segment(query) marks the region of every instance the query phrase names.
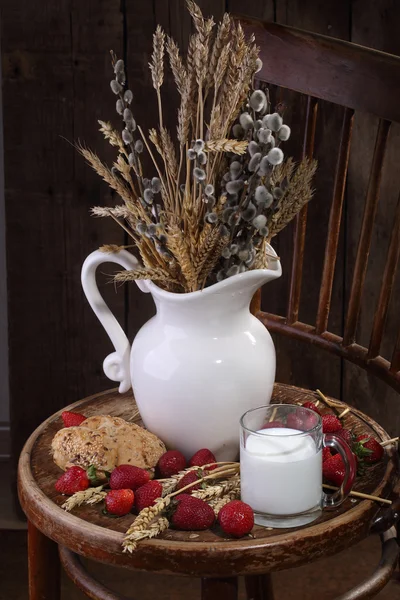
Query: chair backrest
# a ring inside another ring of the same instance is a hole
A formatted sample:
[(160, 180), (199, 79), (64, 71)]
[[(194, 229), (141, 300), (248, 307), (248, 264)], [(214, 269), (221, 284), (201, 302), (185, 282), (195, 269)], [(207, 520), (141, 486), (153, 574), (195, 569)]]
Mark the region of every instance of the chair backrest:
[[(399, 259), (400, 243), (400, 197), (395, 212), (380, 290), (371, 330), (368, 348), (356, 343), (356, 333), (365, 281), (378, 202), (384, 156), (392, 121), (400, 122), (400, 58), (351, 43), (267, 22), (263, 23), (239, 17), (248, 36), (253, 32), (261, 49), (260, 56), (263, 66), (258, 76), (263, 81), (308, 95), (303, 155), (312, 155), (316, 128), (319, 100), (325, 100), (344, 107), (339, 148), (337, 158), (318, 305), (314, 323), (306, 324), (298, 321), (302, 282), (307, 214), (307, 205), (297, 217), (294, 236), (293, 258), (287, 311), (284, 316), (261, 312), (260, 297), (253, 302), (253, 308), (263, 323), (272, 331), (305, 341), (353, 362), (375, 375), (400, 392), (400, 331), (390, 361), (380, 356), (380, 352), (389, 305)], [(346, 308), (342, 337), (327, 331), (339, 239), (354, 116), (355, 111), (369, 112), (379, 118), (379, 122), (371, 166), (350, 292)]]

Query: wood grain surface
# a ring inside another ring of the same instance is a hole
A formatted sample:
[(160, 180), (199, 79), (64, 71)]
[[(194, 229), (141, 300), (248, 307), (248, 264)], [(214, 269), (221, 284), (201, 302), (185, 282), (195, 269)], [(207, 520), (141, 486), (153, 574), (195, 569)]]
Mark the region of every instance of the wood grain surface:
[[(103, 515), (100, 506), (81, 506), (70, 514), (59, 508), (66, 499), (55, 491), (54, 484), (62, 471), (53, 463), (49, 450), (52, 438), (62, 425), (60, 413), (56, 413), (38, 428), (27, 443), (21, 455), (19, 470), (19, 489), (21, 504), (32, 523), (52, 539), (78, 553), (97, 560), (134, 568), (206, 576), (229, 576), (233, 574), (258, 574), (299, 565), (335, 553), (367, 536), (372, 517), (380, 510), (377, 504), (370, 501), (349, 499), (335, 511), (323, 511), (322, 516), (312, 524), (301, 528), (272, 530), (256, 526), (250, 536), (240, 540), (229, 539), (218, 527), (202, 532), (196, 532), (196, 538), (189, 532), (168, 530), (159, 538), (143, 542), (132, 555), (124, 554), (121, 547), (122, 537), (132, 521), (132, 514), (115, 520)], [(116, 390), (110, 390), (80, 401), (68, 407), (86, 415), (109, 414), (131, 419), (135, 405), (134, 400), (130, 393), (119, 395)], [(357, 481), (355, 489), (384, 497), (390, 494), (395, 481), (395, 471), (392, 450), (388, 449), (382, 462), (368, 468), (366, 475)], [(371, 432), (380, 440), (388, 439), (387, 432), (359, 411), (344, 416), (344, 424), (356, 433)], [(293, 404), (316, 398), (315, 392), (284, 385), (277, 385), (274, 390), (273, 402)]]

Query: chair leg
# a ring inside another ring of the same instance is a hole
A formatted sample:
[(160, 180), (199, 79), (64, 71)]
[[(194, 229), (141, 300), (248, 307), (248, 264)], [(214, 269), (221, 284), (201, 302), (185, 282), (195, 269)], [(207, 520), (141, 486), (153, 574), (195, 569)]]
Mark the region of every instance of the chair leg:
[(268, 574), (263, 575), (245, 576), (245, 583), (247, 596), (247, 600), (274, 600), (274, 597), (272, 583), (272, 577)]
[(202, 578), (201, 591), (201, 600), (237, 600), (238, 596), (238, 579), (235, 577), (230, 577), (228, 578)]
[(60, 600), (60, 564), (57, 544), (45, 536), (28, 521), (28, 557), (29, 579), (29, 600)]

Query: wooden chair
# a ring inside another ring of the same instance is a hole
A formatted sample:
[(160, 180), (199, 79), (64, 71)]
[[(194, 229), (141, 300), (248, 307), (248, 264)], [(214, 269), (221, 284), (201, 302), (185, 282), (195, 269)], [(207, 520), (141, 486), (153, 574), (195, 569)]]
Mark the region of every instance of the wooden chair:
[[(400, 121), (400, 105), (396, 92), (399, 86), (400, 58), (337, 40), (269, 23), (246, 22), (246, 30), (255, 32), (263, 60), (262, 79), (276, 85), (296, 90), (309, 96), (304, 146), (304, 154), (312, 154), (319, 98), (344, 106), (342, 128), (318, 309), (314, 323), (306, 324), (298, 321), (307, 214), (306, 208), (298, 218), (295, 232), (291, 282), (287, 314), (278, 315), (261, 312), (259, 294), (253, 301), (253, 309), (261, 321), (273, 332), (308, 343), (353, 362), (379, 378), (396, 391), (400, 391), (400, 335), (390, 362), (379, 356), (385, 321), (399, 257), (400, 219), (400, 202), (397, 207), (369, 348), (356, 344), (356, 330), (378, 198), (383, 156), (391, 121)], [(301, 564), (339, 551), (365, 537), (370, 531), (380, 533), (382, 540), (382, 557), (376, 572), (358, 587), (341, 596), (339, 600), (356, 600), (374, 597), (393, 575), (399, 553), (395, 527), (400, 513), (398, 469), (398, 455), (394, 449), (388, 452), (387, 460), (370, 470), (361, 488), (376, 495), (392, 497), (393, 505), (382, 511), (371, 501), (346, 502), (339, 510), (325, 513), (315, 524), (296, 530), (272, 531), (257, 527), (254, 539), (227, 541), (212, 532), (201, 532), (198, 538), (192, 540), (186, 532), (165, 532), (161, 538), (144, 542), (133, 555), (121, 553), (122, 533), (132, 521), (128, 516), (113, 521), (107, 529), (96, 507), (81, 507), (72, 515), (61, 510), (53, 485), (58, 471), (47, 454), (51, 439), (60, 424), (58, 412), (40, 426), (28, 441), (21, 455), (19, 470), (19, 490), (21, 503), (29, 519), (30, 600), (58, 599), (58, 559), (56, 553), (59, 544), (61, 562), (71, 578), (89, 597), (101, 600), (116, 600), (120, 597), (92, 579), (84, 569), (77, 554), (106, 563), (131, 568), (194, 575), (202, 577), (202, 597), (207, 600), (222, 598), (229, 600), (237, 598), (237, 575), (245, 575), (248, 597), (257, 600), (271, 600), (273, 596), (269, 573)], [(380, 118), (343, 337), (327, 332), (354, 110), (368, 111)], [(80, 401), (68, 408), (91, 414), (112, 414), (128, 418), (132, 413), (132, 397), (128, 394), (121, 396), (113, 390)], [(359, 411), (354, 410), (347, 418), (356, 431), (369, 431), (382, 440), (389, 439), (388, 435), (379, 425)], [(273, 401), (292, 403), (309, 399), (312, 393), (303, 389), (277, 384), (274, 391)], [(279, 56), (279, 70), (273, 69), (273, 63), (266, 59), (270, 56)]]

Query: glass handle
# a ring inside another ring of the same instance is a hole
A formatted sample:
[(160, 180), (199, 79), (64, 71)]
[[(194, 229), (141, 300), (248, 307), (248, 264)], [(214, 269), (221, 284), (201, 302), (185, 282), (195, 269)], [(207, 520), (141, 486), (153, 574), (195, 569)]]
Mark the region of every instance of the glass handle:
[(323, 442), (324, 447), (334, 448), (341, 456), (345, 469), (345, 475), (344, 480), (339, 489), (332, 494), (328, 494), (322, 493), (322, 503), (325, 508), (335, 508), (342, 504), (349, 494), (355, 481), (357, 467), (355, 458), (348, 444), (333, 434), (325, 434)]

